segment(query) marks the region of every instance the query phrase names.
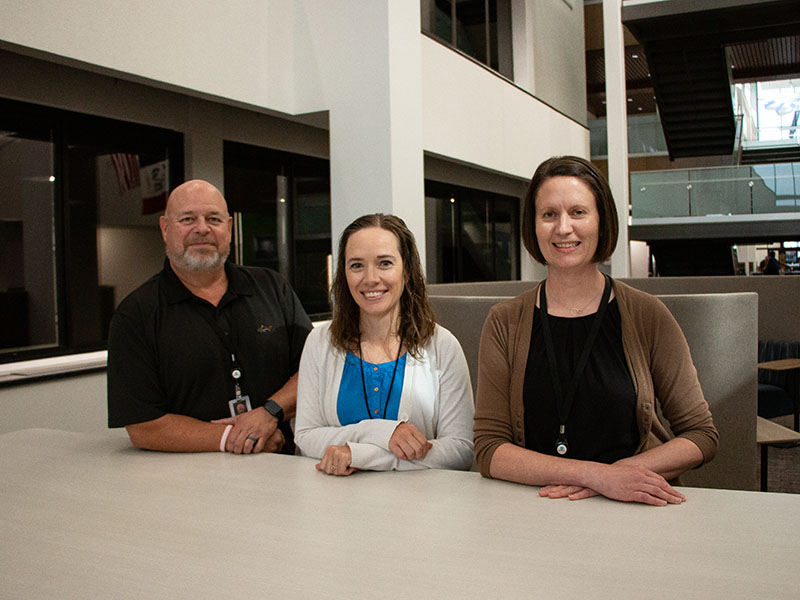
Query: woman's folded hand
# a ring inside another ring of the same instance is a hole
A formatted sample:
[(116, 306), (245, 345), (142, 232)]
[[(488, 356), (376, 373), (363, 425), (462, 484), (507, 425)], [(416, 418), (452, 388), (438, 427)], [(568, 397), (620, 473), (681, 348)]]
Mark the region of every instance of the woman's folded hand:
[(332, 445), (327, 447), (320, 461), (316, 466), (316, 469), (330, 475), (343, 476), (349, 475), (358, 470), (351, 466), (352, 454), (348, 445), (338, 446)]
[(401, 423), (395, 430), (390, 438), (388, 446), (390, 451), (398, 458), (402, 460), (424, 459), (432, 445), (414, 424), (406, 423)]
[(668, 504), (679, 504), (685, 501), (685, 496), (676, 490), (667, 482), (665, 478), (651, 470), (638, 465), (629, 465), (622, 462), (609, 465), (597, 465), (590, 487), (606, 497), (622, 501), (643, 503), (660, 506)]

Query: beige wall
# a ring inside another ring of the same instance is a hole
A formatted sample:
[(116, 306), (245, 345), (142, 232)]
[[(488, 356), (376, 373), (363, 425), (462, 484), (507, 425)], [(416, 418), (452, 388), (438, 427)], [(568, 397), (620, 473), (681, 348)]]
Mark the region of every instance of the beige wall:
[(103, 371), (29, 382), (0, 386), (0, 434), (21, 429), (36, 428), (56, 429), (91, 433), (107, 430), (106, 377)]

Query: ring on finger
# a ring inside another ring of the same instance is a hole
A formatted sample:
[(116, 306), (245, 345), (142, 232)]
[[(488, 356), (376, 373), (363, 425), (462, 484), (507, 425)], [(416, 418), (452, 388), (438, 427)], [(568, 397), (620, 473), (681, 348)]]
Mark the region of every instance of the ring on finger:
[(330, 468), (330, 473), (335, 473), (336, 471), (336, 466), (334, 465), (333, 464)]
[(246, 439), (249, 440), (251, 440), (253, 444), (253, 448), (258, 442), (258, 438), (254, 437), (255, 436), (248, 435)]

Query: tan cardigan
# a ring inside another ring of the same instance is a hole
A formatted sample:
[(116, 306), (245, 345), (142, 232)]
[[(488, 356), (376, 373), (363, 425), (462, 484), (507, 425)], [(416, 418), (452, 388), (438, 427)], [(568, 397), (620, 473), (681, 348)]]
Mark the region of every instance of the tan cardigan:
[[(703, 453), (703, 463), (712, 460), (718, 446), (718, 435), (698, 380), (686, 340), (677, 322), (663, 303), (655, 297), (615, 280), (612, 284), (620, 312), (623, 348), (637, 397), (636, 414), (640, 436), (637, 454), (666, 442), (674, 436), (660, 422), (656, 413), (656, 397), (674, 435), (688, 439), (695, 443)], [(474, 432), (476, 459), (482, 475), (488, 478), (493, 454), (500, 445), (509, 442), (525, 448), (523, 405), (523, 387), (530, 343), (537, 288), (495, 306), (490, 311), (482, 331), (479, 354), (479, 367)]]

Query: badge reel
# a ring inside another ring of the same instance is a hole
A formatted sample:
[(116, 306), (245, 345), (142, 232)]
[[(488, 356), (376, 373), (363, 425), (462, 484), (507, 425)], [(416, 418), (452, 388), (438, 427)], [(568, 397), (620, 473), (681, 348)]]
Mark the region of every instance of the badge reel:
[(249, 411), (252, 409), (249, 397), (248, 395), (242, 396), (239, 381), (241, 377), (241, 372), (238, 368), (234, 368), (231, 372), (231, 375), (234, 380), (236, 397), (228, 402), (231, 416), (234, 417)]
[(564, 433), (565, 427), (561, 425), (559, 435), (556, 441), (556, 451), (559, 456), (563, 456), (567, 454), (568, 450), (568, 445), (567, 440)]

